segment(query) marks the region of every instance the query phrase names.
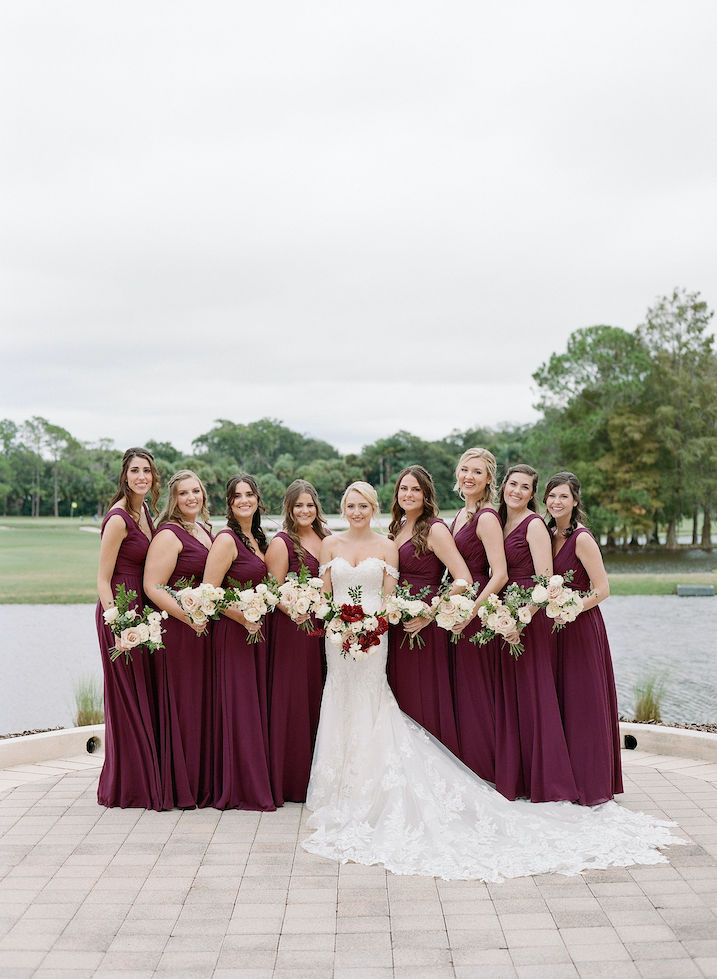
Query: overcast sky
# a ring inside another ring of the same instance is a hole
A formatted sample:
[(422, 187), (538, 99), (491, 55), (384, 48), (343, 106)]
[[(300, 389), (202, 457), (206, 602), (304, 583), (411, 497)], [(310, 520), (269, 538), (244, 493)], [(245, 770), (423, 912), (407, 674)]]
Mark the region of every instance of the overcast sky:
[(682, 286), (717, 305), (717, 10), (713, 0), (575, 2), (300, 2), (23, 2), (3, 5), (0, 26), (1, 117), (0, 305), (3, 327), (0, 414), (18, 421), (40, 414), (86, 441), (109, 437), (121, 448), (155, 437), (185, 449), (219, 417), (245, 423), (267, 415), (348, 451), (402, 428), (435, 439), (457, 428), (534, 420), (531, 373), (579, 327), (603, 323), (634, 329), (656, 297)]

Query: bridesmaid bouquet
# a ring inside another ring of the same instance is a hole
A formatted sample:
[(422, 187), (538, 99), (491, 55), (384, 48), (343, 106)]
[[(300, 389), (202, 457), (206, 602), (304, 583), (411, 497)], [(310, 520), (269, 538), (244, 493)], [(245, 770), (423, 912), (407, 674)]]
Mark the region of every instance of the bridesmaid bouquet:
[(462, 579), (458, 579), (453, 583), (466, 589), (461, 593), (451, 595), (452, 583), (448, 582), (432, 600), (431, 604), (433, 616), (437, 626), (451, 632), (450, 639), (452, 643), (456, 644), (461, 636), (452, 631), (454, 625), (467, 621), (472, 617), (475, 601), (475, 588)]
[(559, 630), (569, 623), (574, 621), (583, 610), (584, 604), (584, 598), (588, 596), (590, 592), (583, 593), (565, 586), (567, 582), (573, 581), (573, 570), (566, 572), (564, 576), (554, 575), (548, 579), (546, 575), (534, 576), (536, 584), (530, 593), (530, 601), (535, 605), (544, 609), (547, 617), (554, 620), (561, 618), (561, 622), (553, 621), (553, 631)]
[(501, 638), (514, 658), (518, 659), (524, 650), (523, 642), (511, 643), (505, 638), (515, 632), (520, 633), (533, 618), (529, 606), (529, 592), (515, 584), (511, 584), (506, 590), (503, 601), (497, 594), (491, 594), (477, 611), (483, 627), (468, 640), (475, 645), (485, 645), (497, 637)]
[[(311, 576), (310, 570), (302, 563), (298, 573), (289, 571), (284, 582), (278, 586), (278, 592), (282, 604), (286, 607), (290, 617), (294, 622), (302, 615), (312, 615), (326, 603), (322, 590), (323, 584), (322, 579)], [(307, 619), (296, 627), (310, 634), (317, 634), (311, 619)]]
[(130, 606), (137, 598), (137, 594), (134, 590), (127, 591), (124, 584), (119, 584), (116, 589), (115, 604), (103, 612), (103, 618), (114, 636), (118, 637), (127, 648), (123, 649), (114, 646), (109, 649), (110, 658), (113, 662), (124, 653), (126, 662), (131, 662), (133, 649), (145, 647), (150, 653), (164, 647), (162, 636), (164, 632), (161, 627), (161, 620), (168, 617), (165, 611), (160, 612), (146, 607), (140, 612)]
[[(229, 578), (230, 587), (225, 590), (222, 608), (231, 608), (241, 612), (247, 621), (253, 623), (260, 623), (268, 613), (273, 612), (281, 599), (276, 579), (272, 575), (268, 575), (254, 587), (250, 581), (243, 585)], [(252, 644), (263, 641), (264, 637), (261, 627), (257, 632), (251, 633), (247, 632), (246, 642)]]
[(188, 615), (194, 625), (206, 625), (209, 619), (218, 619), (221, 611), (225, 604), (225, 590), (205, 582), (196, 587), (192, 586), (191, 582), (182, 579), (177, 582), (178, 588), (172, 588), (166, 584), (158, 586), (173, 596), (180, 606)]
[(387, 632), (389, 625), (385, 612), (366, 613), (361, 604), (362, 589), (360, 585), (349, 588), (350, 603), (338, 604), (330, 598), (314, 613), (325, 622), (327, 639), (333, 645), (338, 647), (343, 656), (358, 661), (366, 659), (375, 653), (383, 635)]
[[(426, 586), (414, 595), (411, 594), (411, 586), (404, 581), (403, 585), (397, 586), (393, 593), (386, 599), (384, 613), (390, 624), (395, 625), (419, 616), (432, 617), (431, 606), (424, 600), (430, 592), (430, 586)], [(410, 650), (416, 645), (420, 648), (425, 647), (425, 641), (419, 633), (408, 633), (404, 631), (401, 643), (402, 648), (408, 636)]]

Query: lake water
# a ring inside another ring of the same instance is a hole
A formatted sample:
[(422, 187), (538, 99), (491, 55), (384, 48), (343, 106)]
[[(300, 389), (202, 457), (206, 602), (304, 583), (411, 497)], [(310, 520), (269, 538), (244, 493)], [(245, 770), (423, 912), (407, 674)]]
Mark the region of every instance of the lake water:
[[(664, 675), (663, 721), (703, 723), (717, 721), (717, 598), (679, 598), (675, 596), (613, 596), (602, 607), (610, 638), (621, 714), (632, 716), (635, 684), (655, 674)], [(0, 633), (2, 641), (2, 683), (0, 687), (0, 733), (72, 724), (73, 684), (84, 675), (102, 676), (94, 622), (94, 605), (4, 605), (0, 607)]]

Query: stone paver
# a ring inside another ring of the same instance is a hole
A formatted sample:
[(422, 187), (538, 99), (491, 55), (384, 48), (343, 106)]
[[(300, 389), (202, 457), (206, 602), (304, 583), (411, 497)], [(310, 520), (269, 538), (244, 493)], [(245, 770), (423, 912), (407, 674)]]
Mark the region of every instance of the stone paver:
[(300, 846), (306, 815), (301, 805), (288, 805), (276, 813), (196, 811), (163, 813), (100, 809), (95, 800), (100, 757), (89, 755), (0, 771), (0, 977), (135, 979), (168, 979), (175, 976), (221, 979), (322, 979), (491, 979), (561, 979), (717, 976), (717, 766), (639, 752), (623, 752), (627, 790), (621, 804), (675, 820), (688, 845), (669, 849), (669, 864), (593, 871), (571, 878), (551, 874), (508, 881), (501, 885), (394, 876), (379, 868), (336, 864), (304, 852)]

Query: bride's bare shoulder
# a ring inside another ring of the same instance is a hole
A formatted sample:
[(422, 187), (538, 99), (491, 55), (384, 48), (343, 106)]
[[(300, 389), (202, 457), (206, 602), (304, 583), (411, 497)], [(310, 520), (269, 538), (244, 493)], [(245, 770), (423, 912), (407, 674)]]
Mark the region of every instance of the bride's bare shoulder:
[(397, 568), (399, 558), (398, 553), (398, 549), (394, 541), (390, 540), (386, 537), (382, 537), (382, 559), (388, 564)]

